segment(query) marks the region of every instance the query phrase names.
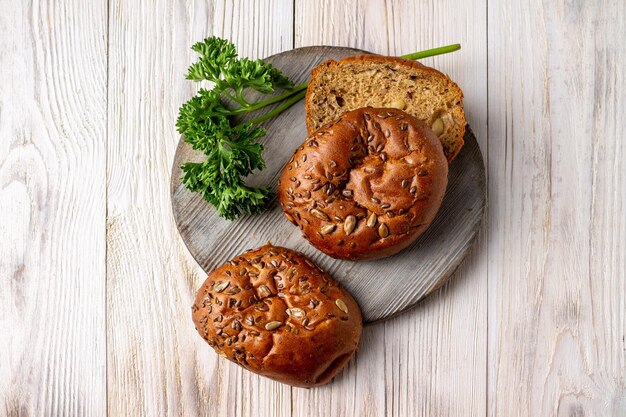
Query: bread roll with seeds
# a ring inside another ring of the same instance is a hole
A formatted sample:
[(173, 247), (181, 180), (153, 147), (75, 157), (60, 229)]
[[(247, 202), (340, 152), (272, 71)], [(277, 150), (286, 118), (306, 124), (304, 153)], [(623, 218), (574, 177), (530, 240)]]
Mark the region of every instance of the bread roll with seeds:
[(341, 288), (329, 275), (300, 253), (269, 244), (239, 256), (211, 272), (197, 294), (192, 310), (193, 321), (200, 335), (221, 355), (251, 371), (283, 383), (303, 387), (310, 387), (327, 383), (344, 367), (357, 349), (362, 330), (362, 317), (359, 307), (351, 295)]
[(344, 114), (332, 124), (318, 130), (299, 148), (283, 169), (279, 180), (278, 197), (286, 218), (301, 228), (304, 236), (317, 248), (332, 257), (353, 260), (385, 257), (396, 253), (413, 243), (427, 228), (433, 220), (440, 206), (447, 186), (448, 166), (441, 144), (430, 128), (413, 116), (397, 109), (361, 108)]

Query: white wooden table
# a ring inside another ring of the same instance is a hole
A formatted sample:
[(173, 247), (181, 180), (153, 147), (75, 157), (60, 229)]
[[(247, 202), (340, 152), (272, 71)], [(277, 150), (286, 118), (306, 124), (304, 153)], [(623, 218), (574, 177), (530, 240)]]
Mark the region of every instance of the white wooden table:
[[(401, 1), (308, 1), (304, 0), (210, 1), (139, 0), (53, 1), (0, 0), (0, 416), (572, 416), (626, 416), (626, 47), (626, 4), (623, 0)], [(174, 125), (179, 105), (193, 93), (194, 86), (182, 76), (195, 55), (189, 45), (212, 33), (233, 40), (242, 55), (261, 57), (295, 47), (320, 44), (348, 46), (395, 55), (459, 41), (461, 52), (424, 61), (450, 74), (465, 91), (467, 115), (483, 151), (488, 169), (489, 212), (479, 242), (448, 285), (411, 311), (395, 319), (365, 329), (359, 355), (331, 385), (311, 390), (291, 388), (254, 375), (216, 356), (196, 333), (190, 319), (191, 298), (205, 276), (189, 257), (175, 229), (168, 199), (170, 165), (178, 138)]]

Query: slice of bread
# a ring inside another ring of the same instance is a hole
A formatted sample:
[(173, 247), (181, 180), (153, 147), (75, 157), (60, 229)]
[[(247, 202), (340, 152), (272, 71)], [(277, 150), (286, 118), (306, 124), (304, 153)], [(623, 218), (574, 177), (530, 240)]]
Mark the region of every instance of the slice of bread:
[(306, 96), (306, 122), (309, 136), (322, 126), (332, 122), (345, 112), (368, 106), (375, 107), (389, 107), (401, 109), (425, 122), (431, 127), (442, 143), (445, 156), (450, 163), (463, 146), (466, 121), (463, 109), (463, 92), (447, 75), (414, 61), (401, 58), (372, 55), (360, 55), (342, 59), (338, 61), (328, 60), (313, 69)]

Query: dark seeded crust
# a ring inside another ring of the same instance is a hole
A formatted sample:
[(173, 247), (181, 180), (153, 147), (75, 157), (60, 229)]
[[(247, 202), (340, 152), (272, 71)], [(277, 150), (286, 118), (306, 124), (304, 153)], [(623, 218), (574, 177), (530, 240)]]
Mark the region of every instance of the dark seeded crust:
[(351, 295), (341, 288), (330, 276), (301, 254), (288, 249), (269, 245), (249, 251), (211, 272), (197, 294), (192, 310), (193, 320), (200, 335), (221, 355), (251, 371), (283, 383), (303, 387), (310, 387), (327, 383), (341, 370), (357, 349), (362, 330), (362, 317), (359, 307)]
[[(324, 125), (332, 122), (344, 112), (364, 107), (391, 107), (401, 109), (423, 121), (430, 127), (439, 118), (445, 131), (437, 133), (449, 163), (451, 162), (463, 146), (466, 122), (463, 106), (463, 92), (447, 75), (416, 61), (401, 58), (375, 55), (359, 55), (338, 60), (327, 60), (313, 69), (306, 97), (306, 123), (309, 136)], [(342, 102), (336, 101), (338, 96)]]
[(332, 257), (351, 260), (379, 258), (395, 254), (415, 241), (431, 223), (439, 208), (447, 186), (448, 165), (440, 143), (431, 130), (421, 121), (400, 110), (364, 108), (345, 113), (334, 124), (321, 128), (300, 147), (283, 169), (278, 185), (278, 198), (287, 219), (301, 228), (303, 235), (317, 248)]

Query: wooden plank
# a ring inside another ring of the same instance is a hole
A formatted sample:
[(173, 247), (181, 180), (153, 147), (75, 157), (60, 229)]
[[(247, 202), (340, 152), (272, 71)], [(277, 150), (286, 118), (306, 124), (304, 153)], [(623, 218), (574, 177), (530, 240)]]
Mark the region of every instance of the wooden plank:
[[(357, 357), (332, 385), (318, 390), (294, 390), (294, 415), (330, 415), (361, 416), (388, 415), (401, 416), (428, 415), (450, 415), (481, 416), (486, 414), (486, 359), (487, 267), (483, 234), (470, 256), (461, 266), (449, 284), (412, 310), (391, 321), (366, 328)], [(467, 116), (484, 153), (487, 148), (486, 25), (486, 3), (481, 1), (452, 4), (433, 1), (423, 2), (381, 1), (353, 1), (335, 2), (326, 0), (317, 2), (296, 1), (295, 38), (296, 47), (319, 44), (356, 47), (380, 53), (397, 55), (450, 43), (461, 43), (464, 49), (460, 52), (423, 61), (449, 74), (464, 90)]]
[(186, 68), (196, 56), (189, 48), (193, 43), (213, 34), (234, 40), (242, 56), (260, 57), (292, 47), (293, 4), (289, 1), (224, 1), (189, 3), (162, 0), (137, 2), (111, 1), (110, 13), (109, 116), (108, 183), (107, 335), (109, 344), (108, 389), (109, 415), (191, 415), (289, 415), (291, 408), (290, 388), (252, 374), (221, 358), (202, 340), (193, 327), (190, 308), (196, 291), (206, 276), (191, 260), (178, 236), (171, 214), (169, 191), (169, 176), (175, 148), (179, 138), (174, 126), (179, 106), (192, 95), (196, 86), (184, 79)]
[(623, 46), (615, 42), (626, 38), (626, 5), (623, 1), (575, 2), (535, 1), (489, 2), (489, 158), (490, 162), (489, 329), (489, 416), (557, 415), (562, 416), (623, 416), (626, 412), (626, 305), (624, 295), (626, 275), (626, 149), (623, 135), (626, 113), (624, 100), (626, 56)]
[(105, 370), (105, 206), (106, 74), (106, 2), (69, 1), (62, 5), (45, 2), (1, 1), (0, 6), (0, 176), (0, 346), (0, 416), (72, 416), (79, 415), (104, 416), (106, 411)]

